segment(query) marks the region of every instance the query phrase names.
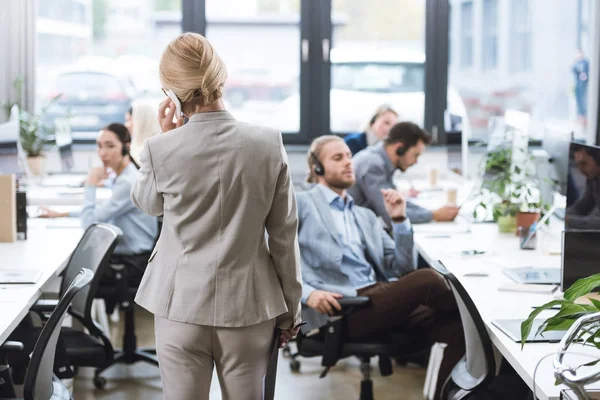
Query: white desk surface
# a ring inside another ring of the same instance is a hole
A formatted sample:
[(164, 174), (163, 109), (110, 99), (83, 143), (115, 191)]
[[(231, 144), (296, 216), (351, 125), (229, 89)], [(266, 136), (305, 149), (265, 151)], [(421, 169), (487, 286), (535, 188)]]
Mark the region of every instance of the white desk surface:
[[(519, 250), (517, 237), (513, 234), (499, 234), (497, 224), (471, 224), (471, 233), (452, 233), (444, 237), (432, 234), (431, 230), (419, 233), (420, 225), (414, 225), (416, 245), (420, 253), (428, 262), (439, 260), (458, 278), (473, 300), (485, 322), (492, 341), (496, 347), (531, 388), (533, 387), (533, 373), (538, 361), (548, 354), (554, 354), (558, 344), (546, 343), (527, 343), (522, 351), (521, 346), (491, 324), (491, 320), (505, 318), (526, 318), (533, 310), (532, 306), (538, 306), (554, 299), (555, 295), (548, 293), (543, 294), (520, 292), (498, 291), (501, 285), (512, 282), (502, 271), (502, 267), (539, 266), (560, 268), (561, 259), (560, 255), (550, 255), (545, 249), (554, 248), (560, 237), (561, 224), (558, 220), (555, 225), (549, 227), (547, 233), (542, 233), (538, 239), (537, 251)], [(552, 366), (553, 356), (549, 356), (541, 363), (536, 375), (537, 396), (541, 399), (558, 400), (563, 386), (555, 386)], [(600, 353), (595, 349), (574, 345), (569, 350), (589, 354), (594, 358), (600, 358)], [(564, 360), (574, 366), (591, 361), (593, 358), (567, 355)], [(486, 254), (466, 256), (461, 254), (461, 250), (484, 250)], [(483, 272), (489, 273), (487, 277), (463, 276), (468, 272)], [(541, 318), (552, 316), (552, 310), (540, 314)]]
[(47, 226), (52, 220), (28, 219), (28, 239), (24, 241), (18, 241), (11, 243), (0, 243), (0, 268), (13, 268), (17, 267), (30, 268), (41, 268), (43, 272), (36, 284), (22, 284), (0, 285), (0, 343), (4, 342), (27, 313), (32, 305), (41, 296), (41, 288), (54, 276), (61, 272), (64, 263), (75, 248), (82, 235), (83, 229), (74, 227), (79, 221), (70, 221), (72, 226), (67, 228), (52, 228)]
[[(51, 206), (56, 205), (73, 206), (82, 205), (84, 188), (54, 187), (30, 187), (26, 189), (27, 193), (27, 205), (36, 205)], [(96, 195), (97, 201), (102, 202), (108, 200), (112, 193), (111, 189), (105, 188), (98, 188), (96, 191)]]

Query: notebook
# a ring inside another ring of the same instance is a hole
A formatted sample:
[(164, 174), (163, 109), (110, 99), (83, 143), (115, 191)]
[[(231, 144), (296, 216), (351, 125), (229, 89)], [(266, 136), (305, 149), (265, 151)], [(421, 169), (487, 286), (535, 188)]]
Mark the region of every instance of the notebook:
[(0, 269), (0, 284), (35, 284), (39, 278), (42, 271), (38, 270), (30, 269), (18, 268), (20, 269)]
[(538, 284), (557, 285), (561, 283), (561, 268), (541, 267), (519, 267), (517, 268), (503, 268), (503, 272), (515, 282), (523, 284)]
[[(534, 336), (538, 329), (544, 321), (543, 319), (534, 319), (531, 330), (526, 342), (547, 342), (554, 343), (559, 342), (567, 331), (551, 331), (545, 332), (535, 337)], [(521, 327), (522, 319), (501, 319), (497, 320), (492, 320), (491, 323), (516, 342), (521, 342)]]

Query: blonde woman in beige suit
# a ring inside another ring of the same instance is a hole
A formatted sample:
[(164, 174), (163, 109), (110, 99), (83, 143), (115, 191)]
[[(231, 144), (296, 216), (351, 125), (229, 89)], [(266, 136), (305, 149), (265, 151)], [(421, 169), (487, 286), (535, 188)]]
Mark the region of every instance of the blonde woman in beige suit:
[(301, 277), (297, 233), (297, 209), (287, 158), (280, 133), (273, 129), (240, 122), (225, 110), (221, 97), (227, 75), (225, 66), (209, 42), (200, 34), (184, 33), (171, 42), (161, 57), (159, 69), (161, 83), (165, 91), (171, 90), (182, 104), (181, 111), (189, 120), (184, 126), (182, 117), (173, 124), (176, 105), (167, 98), (159, 107), (159, 120), (163, 133), (148, 139), (141, 153), (141, 178), (132, 190), (132, 200), (138, 208), (153, 216), (164, 215), (162, 231), (136, 296), (136, 302), (154, 314), (156, 342), (165, 400), (208, 399), (213, 366), (216, 370), (224, 399), (257, 400), (262, 399), (263, 383), (275, 327), (282, 328), (281, 340), (283, 344), (297, 333), (300, 321)]

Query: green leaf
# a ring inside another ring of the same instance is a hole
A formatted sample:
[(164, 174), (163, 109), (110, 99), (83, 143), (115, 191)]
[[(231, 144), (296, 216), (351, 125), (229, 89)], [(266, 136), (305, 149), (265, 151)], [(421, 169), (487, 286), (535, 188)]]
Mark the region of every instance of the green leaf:
[(530, 334), (534, 319), (539, 315), (542, 311), (550, 309), (554, 306), (559, 305), (563, 306), (566, 305), (572, 305), (573, 303), (567, 300), (553, 300), (539, 307), (532, 311), (526, 320), (522, 322), (521, 327), (521, 340), (522, 348), (524, 347), (526, 340)]
[(600, 310), (600, 301), (592, 298), (588, 298), (593, 305), (596, 309)]
[(564, 298), (572, 302), (573, 301), (582, 296), (590, 293), (595, 288), (600, 286), (600, 274), (596, 274), (594, 275), (580, 279), (573, 284), (564, 294)]

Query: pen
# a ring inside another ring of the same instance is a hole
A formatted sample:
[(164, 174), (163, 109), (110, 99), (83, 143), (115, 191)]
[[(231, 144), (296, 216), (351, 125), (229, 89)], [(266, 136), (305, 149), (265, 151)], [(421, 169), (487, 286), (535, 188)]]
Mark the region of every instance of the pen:
[(449, 235), (428, 235), (424, 237), (428, 238), (451, 238), (451, 236)]

